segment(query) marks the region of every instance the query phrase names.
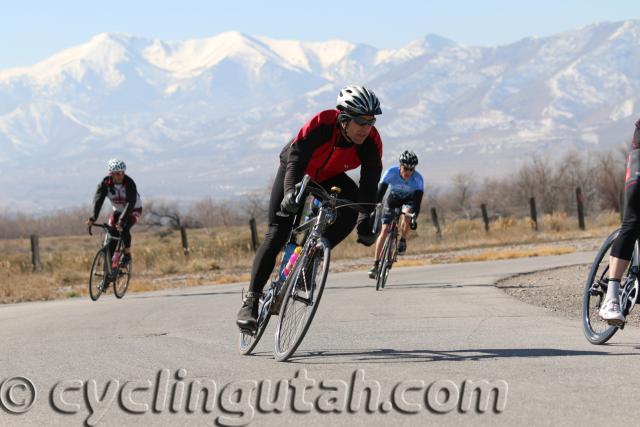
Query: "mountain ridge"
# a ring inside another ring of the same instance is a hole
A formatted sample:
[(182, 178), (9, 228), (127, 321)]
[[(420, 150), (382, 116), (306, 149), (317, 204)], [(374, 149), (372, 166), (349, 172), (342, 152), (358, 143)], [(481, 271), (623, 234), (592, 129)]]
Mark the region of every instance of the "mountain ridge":
[[(397, 49), (382, 49), (341, 40), (314, 42), (274, 39), (232, 31), (205, 38), (182, 41), (163, 41), (122, 33), (100, 33), (83, 44), (63, 50), (32, 66), (0, 71), (0, 184), (9, 189), (0, 204), (38, 209), (51, 202), (64, 206), (87, 199), (88, 190), (79, 186), (55, 195), (49, 191), (48, 179), (63, 179), (68, 170), (79, 184), (101, 176), (107, 158), (115, 156), (126, 158), (135, 178), (137, 169), (147, 195), (182, 198), (227, 197), (254, 188), (263, 188), (274, 173), (279, 150), (315, 112), (333, 107), (339, 87), (353, 83), (365, 84), (381, 97), (383, 113), (377, 125), (385, 143), (384, 160), (388, 166), (405, 146), (417, 150), (428, 182), (443, 183), (454, 173), (471, 169), (479, 176), (507, 172), (530, 154), (546, 150), (559, 154), (567, 149), (605, 149), (624, 142), (638, 113), (640, 81), (640, 21), (602, 22), (546, 37), (529, 37), (501, 46), (467, 46), (431, 33)], [(41, 174), (30, 175), (29, 170), (41, 170)]]

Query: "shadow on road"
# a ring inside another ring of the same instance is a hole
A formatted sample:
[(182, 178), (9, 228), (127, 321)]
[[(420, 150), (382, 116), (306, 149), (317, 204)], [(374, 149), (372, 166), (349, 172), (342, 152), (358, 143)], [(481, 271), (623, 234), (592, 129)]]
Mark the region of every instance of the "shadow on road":
[(612, 353), (604, 351), (591, 351), (565, 350), (549, 348), (533, 348), (529, 349), (472, 349), (445, 351), (437, 351), (424, 349), (416, 350), (381, 349), (358, 351), (316, 351), (296, 353), (290, 361), (292, 363), (320, 364), (369, 363), (391, 363), (455, 361), (477, 361), (507, 358), (567, 357), (572, 356), (602, 356), (609, 355), (613, 356), (638, 355), (638, 353)]

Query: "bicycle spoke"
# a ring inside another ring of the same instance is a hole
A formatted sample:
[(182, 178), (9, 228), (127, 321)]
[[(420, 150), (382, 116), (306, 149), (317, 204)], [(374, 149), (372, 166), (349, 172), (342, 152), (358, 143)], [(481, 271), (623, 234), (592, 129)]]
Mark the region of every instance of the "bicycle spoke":
[(288, 288), (280, 315), (280, 319), (276, 336), (276, 360), (286, 360), (294, 352), (303, 339), (316, 311), (328, 273), (329, 249), (324, 247), (322, 251), (316, 251), (301, 256), (301, 266), (293, 272), (294, 276)]

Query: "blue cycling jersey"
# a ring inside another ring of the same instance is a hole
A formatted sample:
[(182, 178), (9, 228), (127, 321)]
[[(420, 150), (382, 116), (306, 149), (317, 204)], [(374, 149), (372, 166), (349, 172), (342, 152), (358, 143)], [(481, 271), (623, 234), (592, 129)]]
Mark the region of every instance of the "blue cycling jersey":
[(424, 192), (424, 182), (422, 177), (419, 172), (415, 171), (406, 182), (400, 175), (400, 166), (393, 166), (386, 170), (382, 177), (380, 182), (388, 184), (389, 188), (389, 194), (400, 199), (406, 199), (413, 196), (416, 191)]

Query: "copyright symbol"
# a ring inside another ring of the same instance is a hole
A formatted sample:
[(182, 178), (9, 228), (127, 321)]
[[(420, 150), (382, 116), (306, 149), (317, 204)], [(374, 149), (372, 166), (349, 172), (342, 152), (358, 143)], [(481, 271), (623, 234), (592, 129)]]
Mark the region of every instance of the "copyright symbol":
[(8, 412), (15, 414), (20, 414), (28, 412), (33, 406), (36, 400), (37, 394), (35, 386), (28, 378), (22, 377), (13, 377), (4, 381), (0, 387), (0, 404)]

